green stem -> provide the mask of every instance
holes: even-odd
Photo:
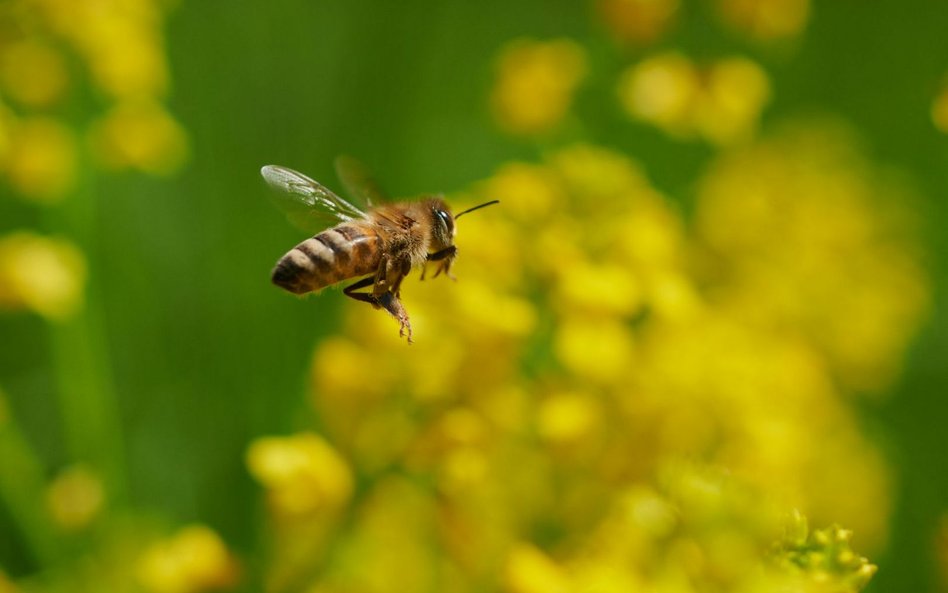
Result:
[[[74,239],[84,250],[90,263],[89,284],[86,291],[87,303],[83,310],[67,321],[51,324],[51,341],[54,366],[56,372],[65,441],[72,459],[86,463],[100,472],[112,503],[123,503],[126,497],[125,456],[117,398],[112,381],[111,363],[105,334],[97,271],[94,266],[97,259],[95,251],[97,195],[91,168],[85,168],[86,175],[79,190],[65,201],[53,214],[52,230]]]
[[[0,422],[0,499],[9,511],[12,518],[18,524],[20,532],[38,564],[49,565],[58,554],[56,531],[49,520],[43,504],[43,497],[38,495],[45,490],[44,474],[42,465],[10,418]]]

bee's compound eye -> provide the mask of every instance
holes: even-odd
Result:
[[[448,213],[443,210],[437,209],[435,212],[439,220],[445,229],[449,233],[453,231],[453,221],[451,217]]]

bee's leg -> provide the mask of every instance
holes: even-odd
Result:
[[[372,282],[373,286],[372,294],[377,297],[389,289],[388,279],[389,271],[389,266],[388,259],[383,256],[380,260],[377,270]]]
[[[383,258],[375,275],[363,279],[344,291],[348,296],[371,303],[377,308],[383,308],[393,316],[400,324],[400,337],[407,337],[408,342],[412,343],[412,333],[408,315],[399,298],[400,287],[402,280],[411,268],[411,259],[397,260],[390,262],[388,258]],[[373,285],[372,293],[350,293],[348,289],[364,288]]]
[[[440,261],[434,276],[436,277],[443,273],[453,280],[457,279],[451,275],[450,270],[453,261],[457,254],[457,247],[452,245],[452,246],[428,255],[426,262],[429,261]],[[421,279],[424,279],[424,269],[423,272]]]
[[[383,259],[376,274],[376,280],[373,289],[373,294],[377,297],[381,297],[384,293],[389,292],[393,294],[397,297],[400,293],[400,286],[403,279],[411,270],[411,260],[408,258],[397,257],[392,259]]]
[[[356,292],[354,291],[373,285],[376,281],[375,276],[368,276],[350,285],[343,289],[343,293],[347,296],[356,300],[369,303],[378,309],[381,305],[376,295],[370,293]]]
[[[381,307],[390,313],[400,324],[399,337],[407,337],[408,344],[412,343],[412,332],[408,314],[397,295],[391,292],[387,292],[378,297],[378,301]]]

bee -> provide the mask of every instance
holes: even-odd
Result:
[[[411,270],[421,268],[423,281],[427,264],[434,261],[436,268],[434,277],[444,274],[453,279],[451,268],[458,252],[455,244],[456,220],[465,214],[499,202],[493,199],[452,216],[450,205],[440,196],[428,196],[416,201],[390,201],[378,187],[362,164],[345,156],[336,160],[336,170],[353,200],[347,201],[306,175],[285,167],[268,165],[261,169],[262,176],[277,193],[283,208],[298,225],[308,227],[334,225],[301,242],[279,259],[272,271],[272,283],[292,293],[302,295],[354,278],[361,278],[343,289],[344,295],[390,313],[400,323],[399,336],[412,343],[412,332],[408,314],[400,300],[401,283]]]

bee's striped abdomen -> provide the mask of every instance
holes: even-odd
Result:
[[[375,233],[366,231],[349,222],[322,232],[300,243],[278,261],[272,273],[272,281],[277,285],[296,294],[302,294],[320,289],[349,278],[375,273],[379,260],[378,238]]]

